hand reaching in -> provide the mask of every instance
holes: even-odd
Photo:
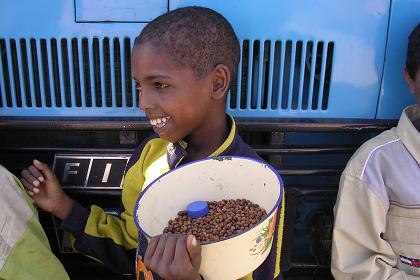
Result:
[[[65,194],[56,176],[46,164],[34,159],[32,165],[22,171],[22,176],[21,180],[28,193],[33,199],[36,205],[42,209],[53,214],[58,218],[62,220],[66,218],[70,211],[73,203],[72,199]]]

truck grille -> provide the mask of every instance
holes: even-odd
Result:
[[[134,39],[127,37],[120,38],[94,37],[92,38],[8,39],[0,39],[0,115],[15,116],[88,116],[122,116],[141,116],[142,112],[137,109],[138,97],[132,81],[130,59],[130,53]],[[334,42],[310,41],[242,40],[241,45],[241,59],[237,75],[227,100],[227,111],[235,116],[250,117],[281,117],[284,113],[301,111],[318,112],[328,110],[333,60]]]

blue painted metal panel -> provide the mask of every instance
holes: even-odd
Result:
[[[398,119],[404,107],[415,103],[415,97],[410,91],[403,77],[403,69],[405,65],[406,55],[408,40],[408,36],[410,32],[420,21],[420,0],[393,0],[390,19],[389,31],[387,48],[385,60],[384,76],[382,84],[378,108],[377,118],[382,119]]]
[[[316,1],[268,0],[256,2],[251,0],[221,1],[170,0],[170,9],[187,5],[199,5],[211,7],[225,15],[235,28],[241,43],[241,58],[236,85],[227,100],[228,112],[238,117],[291,118],[375,118],[382,73],[389,12],[389,0]],[[144,115],[137,107],[137,96],[131,81],[129,53],[135,37],[145,25],[144,23],[78,23],[75,19],[76,9],[73,0],[54,1],[42,0],[34,2],[27,0],[20,1],[2,0],[0,14],[0,49],[2,53],[0,72],[0,83],[1,97],[0,116],[69,116],[98,117],[131,117]]]
[[[79,22],[147,22],[168,11],[168,0],[155,0],[151,1],[145,0],[117,0],[119,1],[111,0],[75,0],[76,21]]]
[[[140,31],[147,23],[77,23],[75,20],[75,9],[73,0],[63,0],[59,1],[43,0],[36,1],[26,0],[15,1],[11,0],[0,0],[0,38],[43,38],[45,39],[54,38],[58,39],[65,38],[121,37],[132,37],[137,36]]]
[[[137,108],[135,100],[136,93],[131,81],[131,77],[126,77],[125,65],[126,61],[121,59],[121,85],[117,88],[121,90],[122,101],[120,106],[116,106],[116,82],[113,67],[114,61],[109,59],[110,82],[111,93],[105,93],[104,82],[104,62],[105,56],[103,52],[104,40],[109,40],[109,52],[108,57],[112,57],[118,52],[120,58],[124,58],[131,48],[134,40],[146,23],[76,23],[75,18],[75,8],[73,0],[59,1],[40,0],[36,2],[25,0],[19,2],[2,0],[0,14],[0,38],[4,43],[0,63],[0,86],[2,105],[0,109],[0,116],[25,116],[106,117],[129,117],[144,116],[143,112]],[[34,92],[34,69],[38,70],[41,103],[36,107]],[[86,51],[88,55],[88,63],[87,84],[83,79],[84,70],[83,57],[85,51],[82,45],[82,40],[87,40]],[[99,42],[96,57],[99,62],[98,73],[94,72],[95,67],[93,43],[94,39]],[[5,95],[6,88],[4,78],[5,71],[9,77],[10,92],[9,103]],[[76,102],[76,88],[80,88],[81,97],[79,106]],[[107,94],[112,98],[110,107],[105,107]],[[22,55],[21,39],[25,42],[26,56]],[[72,40],[76,40],[77,51],[73,53]],[[115,51],[114,38],[118,40],[120,48]],[[76,80],[73,68],[77,68],[80,78]],[[33,63],[32,51],[37,55],[37,64]],[[100,87],[101,92],[100,96],[95,95],[96,87]],[[100,75],[100,82],[95,84],[95,74]],[[34,38],[36,47],[32,49],[30,42]],[[129,40],[128,50],[122,46]],[[12,61],[13,53],[16,53],[17,61]],[[49,71],[44,75],[42,71],[44,66]],[[88,99],[85,95],[88,87],[90,94]],[[28,91],[25,84],[26,78],[29,83]],[[45,47],[45,52],[41,50],[42,43]],[[96,103],[98,96],[102,104]],[[50,100],[49,105],[45,103],[46,98]],[[47,95],[46,84],[50,85]],[[31,106],[27,105],[27,101],[32,101]],[[90,99],[90,107],[85,103]],[[165,11],[167,8],[167,1],[165,1]],[[46,56],[45,62],[40,58]],[[68,93],[64,90],[67,84]],[[155,1],[149,5],[156,5]],[[16,84],[20,90],[16,91]],[[66,103],[67,93],[69,98]],[[77,60],[73,60],[77,54]],[[78,61],[78,67],[74,61]],[[13,75],[16,71],[17,76]],[[130,81],[125,82],[126,78]]]
[[[293,90],[291,86],[287,88],[289,97],[286,110],[279,106],[275,109],[227,108],[233,115],[248,117],[258,116],[269,117],[312,117],[323,118],[327,117],[350,118],[375,118],[376,109],[381,80],[388,21],[390,1],[372,0],[340,1],[314,0],[298,1],[271,1],[267,0],[255,2],[251,0],[221,1],[170,0],[170,10],[180,7],[192,5],[206,6],[216,10],[223,14],[232,24],[240,40],[279,40],[283,42],[292,40],[292,60],[290,64],[280,68],[281,72],[287,72],[288,81],[281,80],[281,83],[292,83],[296,74],[293,70],[293,65],[296,42],[302,40],[305,47],[308,41],[319,42],[324,42],[323,48],[331,41],[334,45],[334,59],[332,67],[328,108],[323,110],[319,105],[314,109],[303,109],[298,95],[297,108],[293,109],[291,94]],[[321,65],[319,91],[326,86],[322,77],[325,73],[326,56],[322,56]],[[313,81],[311,81],[309,95],[313,92]],[[319,93],[317,104],[322,103],[322,97]],[[314,74],[314,63],[309,71]],[[280,97],[286,93],[279,91]],[[299,81],[294,83],[300,85]]]

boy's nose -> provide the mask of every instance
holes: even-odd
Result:
[[[141,110],[145,111],[153,108],[153,101],[151,95],[149,94],[144,90],[140,92],[139,93],[139,101],[138,106]]]

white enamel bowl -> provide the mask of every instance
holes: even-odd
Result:
[[[179,210],[185,210],[187,205],[192,202],[201,200],[208,201],[219,201],[223,199],[247,199],[259,205],[269,213],[258,224],[247,230],[225,239],[202,245],[202,259],[200,272],[204,279],[238,279],[255,270],[267,257],[271,249],[276,221],[277,211],[281,202],[283,188],[281,178],[272,166],[257,160],[241,157],[220,157],[201,160],[177,168],[165,174],[154,181],[143,191],[137,201],[134,215],[137,226],[141,232],[149,238],[161,234],[170,219],[175,219]]]

